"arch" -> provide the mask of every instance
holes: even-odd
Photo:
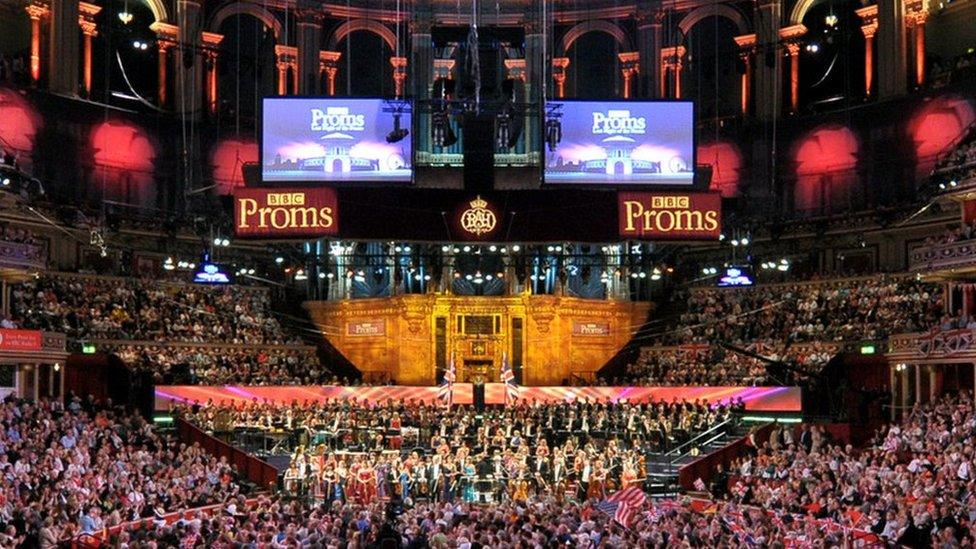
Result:
[[[794,25],[801,24],[807,12],[816,4],[822,0],[797,0],[790,13],[790,25]]]
[[[155,22],[169,22],[169,17],[164,0],[145,0],[145,2],[152,12],[154,16]]]
[[[678,26],[683,36],[687,36],[694,25],[706,18],[712,16],[723,17],[732,21],[736,26],[738,31],[738,35],[744,35],[750,33],[748,22],[743,14],[737,9],[726,4],[720,4],[712,3],[695,9],[690,12],[680,21]]]
[[[586,20],[577,24],[564,34],[560,43],[560,54],[565,55],[574,42],[583,35],[592,32],[602,32],[610,35],[620,46],[622,50],[628,52],[632,50],[630,41],[627,35],[620,27],[613,23],[603,20]]]
[[[276,38],[280,38],[282,33],[282,25],[275,15],[263,7],[259,5],[247,2],[231,2],[221,7],[212,17],[208,27],[211,32],[218,32],[221,25],[225,20],[234,15],[247,14],[261,21],[268,28],[272,29]]]
[[[392,31],[380,22],[374,20],[364,19],[355,19],[342,24],[333,33],[329,41],[329,50],[333,51],[337,51],[337,46],[340,41],[348,35],[353,32],[362,30],[371,32],[381,37],[391,50],[396,50],[396,37]]]

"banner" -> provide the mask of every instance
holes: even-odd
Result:
[[[240,237],[300,237],[337,235],[339,230],[338,219],[338,202],[335,190],[328,188],[288,189],[248,188],[239,188],[234,190],[234,212],[235,234]]]
[[[262,122],[262,180],[266,182],[301,181],[354,182],[410,182],[412,178],[411,157],[411,134],[401,132],[411,128],[410,112],[404,112],[396,115],[383,99],[291,98],[264,98]],[[398,127],[401,131],[400,139],[394,143],[388,142]]]
[[[749,412],[799,412],[801,408],[801,389],[797,387],[530,387],[520,386],[519,391],[519,402],[622,402],[637,403],[704,399],[713,405],[741,399]],[[199,403],[203,405],[209,401],[218,404],[245,405],[256,399],[286,406],[294,402],[306,401],[323,403],[339,399],[346,399],[372,403],[399,402],[405,403],[416,402],[435,403],[439,387],[388,386],[362,387],[330,386],[157,386],[155,393],[156,410],[167,410],[172,403]],[[501,383],[486,383],[485,388],[485,403],[491,405],[506,405],[506,386]],[[453,383],[453,403],[457,405],[469,405],[473,403],[473,385],[469,383]]]
[[[553,149],[547,148],[545,182],[555,184],[604,184],[610,186],[642,185],[689,186],[694,185],[694,107],[690,101],[559,101],[547,103],[547,112],[558,114],[562,137]]]
[[[365,321],[348,322],[347,326],[347,335],[357,337],[383,336],[386,332],[385,328],[386,324],[384,320],[369,320]]]
[[[622,192],[618,194],[618,204],[619,236],[623,238],[664,239],[718,239],[721,233],[721,196],[716,193],[680,193]]]
[[[30,330],[0,329],[0,352],[5,351],[38,351],[42,349],[43,339],[41,331]]]

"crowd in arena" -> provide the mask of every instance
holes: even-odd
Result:
[[[894,330],[901,332],[922,331],[937,323],[943,310],[943,293],[939,285],[903,278],[877,276],[865,279],[842,280],[759,286],[733,291],[703,288],[692,291],[687,302],[687,311],[680,316],[680,322],[658,338],[659,343],[669,345],[703,342],[711,343],[722,342],[739,345],[759,343],[782,344],[787,341],[843,341],[876,340],[885,338]]]
[[[197,446],[188,446],[158,432],[140,416],[110,405],[98,406],[90,400],[73,397],[66,402],[44,400],[37,402],[9,399],[0,404],[0,542],[0,546],[54,547],[57,542],[78,535],[98,532],[106,527],[141,518],[152,517],[171,511],[225,501],[239,494],[241,489],[229,464],[213,457]]]
[[[112,352],[134,369],[151,373],[155,381],[167,384],[216,385],[304,385],[351,384],[348,380],[340,379],[321,365],[313,348],[303,347],[262,347],[256,348],[228,346],[172,346],[139,342],[141,343],[114,343],[101,346],[104,351]]]
[[[165,284],[154,281],[125,278],[44,274],[24,282],[12,291],[12,312],[23,328],[62,332],[74,338],[104,340],[219,342],[242,344],[280,344],[294,342],[294,338],[288,336],[270,310],[270,297],[266,291],[242,288],[182,284]]]
[[[959,182],[967,179],[976,174],[976,130],[971,130],[968,134],[963,137],[955,148],[939,161],[934,173],[941,182],[950,179]]]
[[[925,246],[932,246],[970,240],[976,237],[976,222],[964,223],[949,229],[942,234],[929,237],[925,240]]]
[[[643,347],[637,360],[627,366],[622,379],[608,379],[603,382],[609,385],[630,384],[644,386],[736,386],[791,385],[799,379],[791,373],[787,373],[791,379],[771,379],[768,374],[767,363],[753,357],[715,347],[705,346],[691,346],[687,348],[669,348]],[[784,360],[807,372],[817,372],[829,361],[833,354],[828,346],[818,341],[801,349],[789,348],[784,352],[772,346],[751,345],[747,350],[773,360]]]

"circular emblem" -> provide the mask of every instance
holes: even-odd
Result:
[[[462,212],[460,218],[460,224],[462,229],[477,236],[493,231],[497,223],[497,219],[495,213],[488,208],[488,203],[479,196],[469,203],[470,207]]]

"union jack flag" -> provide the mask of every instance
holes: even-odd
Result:
[[[507,355],[503,355],[502,368],[500,374],[500,379],[501,383],[505,384],[506,396],[506,402],[514,400],[519,397],[519,387],[515,381],[514,374],[507,360]]]
[[[631,486],[613,494],[607,499],[596,504],[597,509],[613,517],[614,520],[626,528],[628,528],[633,517],[646,500],[646,495],[638,486]]]
[[[456,379],[456,373],[454,360],[454,356],[452,355],[447,369],[445,370],[442,382],[438,389],[438,399],[442,401],[446,407],[450,407],[453,399],[453,384]]]

